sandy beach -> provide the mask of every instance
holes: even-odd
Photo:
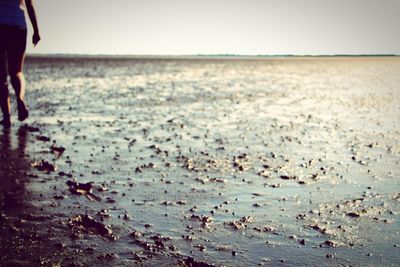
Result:
[[[1,266],[353,266],[397,266],[400,261],[400,60],[396,57],[266,58],[87,58],[39,57],[27,57],[25,69],[27,84],[27,101],[31,114],[26,124],[17,122],[15,110],[13,114],[14,124],[10,130],[0,129]]]

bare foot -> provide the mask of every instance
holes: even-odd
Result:
[[[9,128],[11,127],[11,123],[10,119],[4,119],[0,121],[0,124],[3,125],[4,128]]]
[[[29,117],[29,112],[24,102],[22,101],[18,101],[18,119],[19,121],[23,121]]]

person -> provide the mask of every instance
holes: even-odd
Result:
[[[33,4],[33,0],[0,0],[0,106],[3,114],[3,118],[0,122],[5,128],[11,127],[11,117],[10,98],[8,90],[8,75],[10,76],[10,80],[16,96],[18,113],[18,118],[21,122],[28,118],[29,113],[24,100],[25,88],[25,82],[23,72],[23,68],[26,46],[27,30],[27,26],[23,9],[24,3],[31,23],[34,31],[32,39],[33,45],[36,46],[40,40],[39,30],[35,10]]]

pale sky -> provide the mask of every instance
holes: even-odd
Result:
[[[400,0],[35,0],[42,40],[38,47],[28,46],[27,53],[118,54],[149,55],[229,54],[243,54],[247,55],[264,54],[268,55],[279,54],[400,54]]]

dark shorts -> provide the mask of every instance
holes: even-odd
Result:
[[[13,26],[1,25],[0,26],[0,51],[3,52],[11,52],[24,53],[26,49],[27,29]]]

